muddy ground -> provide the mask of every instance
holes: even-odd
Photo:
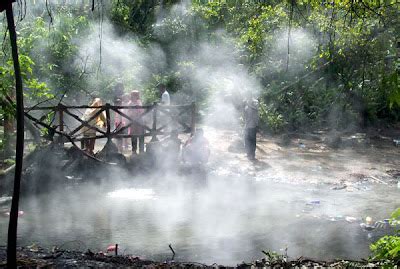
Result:
[[[217,131],[209,128],[206,132],[213,147],[213,153],[209,164],[216,169],[224,167],[221,162],[228,163],[230,170],[239,173],[247,173],[261,179],[270,179],[275,181],[296,184],[306,183],[317,184],[331,184],[338,185],[338,188],[349,186],[357,182],[366,180],[382,184],[396,184],[400,175],[400,146],[395,144],[394,140],[400,139],[400,130],[392,129],[384,131],[378,130],[372,130],[360,133],[334,133],[326,131],[318,131],[306,134],[264,135],[258,135],[256,155],[257,161],[249,162],[246,158],[240,133],[233,131]]]
[[[182,268],[212,268],[219,269],[238,268],[242,269],[261,268],[353,268],[358,267],[367,268],[378,268],[385,265],[394,265],[384,261],[347,261],[343,260],[331,261],[317,261],[303,257],[291,261],[287,260],[283,257],[271,257],[267,252],[265,258],[256,261],[238,264],[235,266],[225,266],[216,264],[208,265],[200,263],[186,262],[176,262],[172,259],[163,262],[157,261],[145,260],[135,256],[109,254],[101,252],[96,254],[90,250],[83,252],[58,249],[48,250],[35,245],[31,246],[18,248],[18,253],[17,262],[19,268]],[[6,263],[6,249],[0,246],[0,268],[7,268]]]

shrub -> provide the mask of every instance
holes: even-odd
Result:
[[[398,229],[397,234],[393,235],[388,235],[384,236],[370,246],[370,248],[374,255],[372,259],[387,259],[392,260],[396,263],[400,262],[400,232]],[[400,208],[393,212],[390,221],[392,225],[398,226],[400,223]]]

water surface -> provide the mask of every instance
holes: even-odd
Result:
[[[366,216],[371,216],[375,220],[385,219],[399,205],[398,198],[400,190],[393,186],[370,185],[362,184],[351,192],[344,190],[332,190],[331,186],[279,184],[268,179],[225,175],[218,175],[215,170],[204,177],[165,175],[149,178],[126,178],[117,182],[118,177],[105,178],[102,183],[82,183],[64,187],[60,190],[34,196],[22,198],[20,209],[24,211],[19,223],[19,244],[27,245],[35,242],[46,247],[57,246],[85,250],[89,248],[94,251],[105,250],[109,244],[119,243],[122,252],[151,259],[166,260],[172,256],[168,247],[171,243],[176,253],[175,260],[200,262],[211,264],[215,262],[230,265],[263,257],[262,250],[272,250],[282,253],[286,250],[290,257],[306,256],[318,259],[344,258],[351,259],[365,258],[370,254],[368,245],[386,231],[381,229],[366,233],[359,225]],[[8,219],[4,214],[0,218],[0,245],[5,245]],[[358,219],[351,223],[344,219],[349,216]]]

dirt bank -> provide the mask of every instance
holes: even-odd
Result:
[[[265,258],[255,261],[246,263],[244,262],[235,266],[228,267],[216,264],[208,265],[199,263],[187,262],[176,262],[173,260],[163,261],[156,261],[144,260],[139,257],[128,255],[121,255],[117,256],[103,253],[94,253],[88,249],[86,252],[70,251],[59,249],[47,250],[34,245],[29,247],[22,247],[18,249],[18,265],[22,268],[69,268],[73,267],[78,268],[115,268],[119,267],[140,268],[225,268],[243,268],[269,267],[273,268],[314,267],[346,268],[351,267],[379,267],[385,264],[390,264],[390,261],[376,261],[372,262],[364,261],[347,261],[343,260],[333,261],[317,261],[303,257],[288,262],[284,257],[275,255],[270,253],[265,253]],[[6,268],[6,251],[5,247],[0,247],[0,268]]]

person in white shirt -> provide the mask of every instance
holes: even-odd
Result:
[[[164,108],[164,113],[159,114],[159,123],[160,121],[161,125],[165,125],[162,131],[166,133],[170,132],[171,128],[171,124],[170,119],[167,114],[169,114],[169,108]],[[161,82],[158,86],[159,92],[160,90],[161,97],[159,105],[164,106],[169,106],[170,104],[170,96],[166,88],[166,85],[162,83]]]
[[[166,91],[166,86],[163,84],[159,84],[158,88],[161,94],[161,99],[160,104],[163,105],[170,105],[170,96],[167,90]]]

